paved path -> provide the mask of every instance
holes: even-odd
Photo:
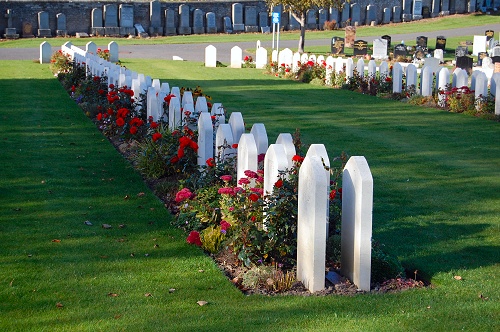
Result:
[[[172,44],[150,45],[128,45],[120,46],[119,56],[121,59],[130,58],[161,59],[172,60],[173,56],[178,56],[185,60],[203,62],[204,60],[204,49],[210,43],[201,43],[199,44]],[[398,43],[402,40],[414,42],[418,35],[424,35],[431,39],[441,35],[448,37],[479,35],[484,35],[484,31],[489,29],[494,30],[497,34],[500,30],[500,23],[474,27],[469,27],[447,30],[428,32],[418,32],[403,34],[391,34],[393,44]],[[39,58],[39,48],[0,48],[0,60],[14,59],[25,60],[33,60]],[[256,42],[251,42],[211,43],[217,48],[217,59],[224,63],[230,63],[230,51],[232,47],[237,45],[243,49],[256,49]],[[306,32],[305,48],[307,52],[307,47],[330,45],[330,38],[309,40],[308,41]],[[289,48],[296,49],[298,44],[298,40],[291,40],[289,41],[280,41],[279,45],[280,49],[287,47]],[[270,49],[272,46],[272,41],[262,41],[261,46]],[[63,44],[63,39],[47,40],[52,44],[56,42]],[[370,43],[377,37],[361,37]],[[60,45],[53,45],[53,51],[59,50]]]

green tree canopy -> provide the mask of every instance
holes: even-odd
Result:
[[[342,9],[345,3],[349,3],[351,0],[266,0],[267,5],[271,10],[274,6],[283,5],[283,12],[290,12],[300,25],[301,30],[298,48],[298,52],[302,53],[304,52],[305,34],[306,12],[310,9],[328,8],[333,7],[333,8]]]

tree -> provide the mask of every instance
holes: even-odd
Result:
[[[307,12],[309,9],[320,8],[327,8],[332,7],[341,10],[345,3],[349,3],[351,0],[266,0],[267,5],[271,10],[273,6],[282,5],[284,12],[290,12],[300,25],[300,36],[298,48],[298,53],[303,53],[304,51],[306,19]]]

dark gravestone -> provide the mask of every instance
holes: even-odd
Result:
[[[391,40],[392,40],[391,36],[387,35],[383,35],[382,37],[381,35],[381,39],[387,40],[387,48],[389,49],[391,46]]]
[[[418,36],[416,39],[416,46],[419,46],[423,48],[427,48],[427,45],[428,37],[422,36]]]
[[[462,57],[457,57],[456,62],[456,67],[466,70],[469,75],[471,74],[473,65],[473,59],[472,57],[464,56],[460,56]]]
[[[403,44],[397,44],[399,45],[395,45],[394,50],[394,57],[396,58],[400,56],[402,57],[406,57],[407,55],[407,49],[405,45]]]
[[[356,40],[354,43],[354,53],[353,51],[354,56],[363,56],[367,54],[368,49],[368,45],[367,41],[361,40]]]
[[[443,36],[437,36],[436,39],[436,49],[440,49],[445,50],[446,46],[446,38]]]
[[[423,8],[422,6],[422,14],[423,18],[430,18],[431,16],[430,8],[428,6],[424,6]]]
[[[427,53],[426,49],[422,47],[418,46],[417,46],[414,54],[415,58],[420,59],[424,59],[426,57]]]
[[[494,31],[492,30],[486,30],[485,33],[486,38],[487,36],[487,41],[488,41],[492,38],[494,37]]]
[[[345,39],[340,37],[333,37],[331,43],[331,53],[335,55],[339,55],[344,54]]]
[[[455,51],[455,58],[463,57],[468,55],[468,46],[458,46]]]
[[[484,58],[488,57],[488,53],[486,52],[479,52],[478,55],[478,61],[477,65],[480,66],[482,66],[482,62]]]

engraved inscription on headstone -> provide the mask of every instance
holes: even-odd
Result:
[[[344,54],[345,39],[340,37],[333,37],[331,43],[331,53],[335,55],[339,55]]]
[[[445,50],[446,44],[446,38],[443,36],[437,36],[436,39],[436,49],[440,49]]]
[[[353,51],[354,56],[362,56],[367,54],[368,45],[367,41],[363,40],[356,40],[354,43],[354,47],[353,45],[354,53]]]

